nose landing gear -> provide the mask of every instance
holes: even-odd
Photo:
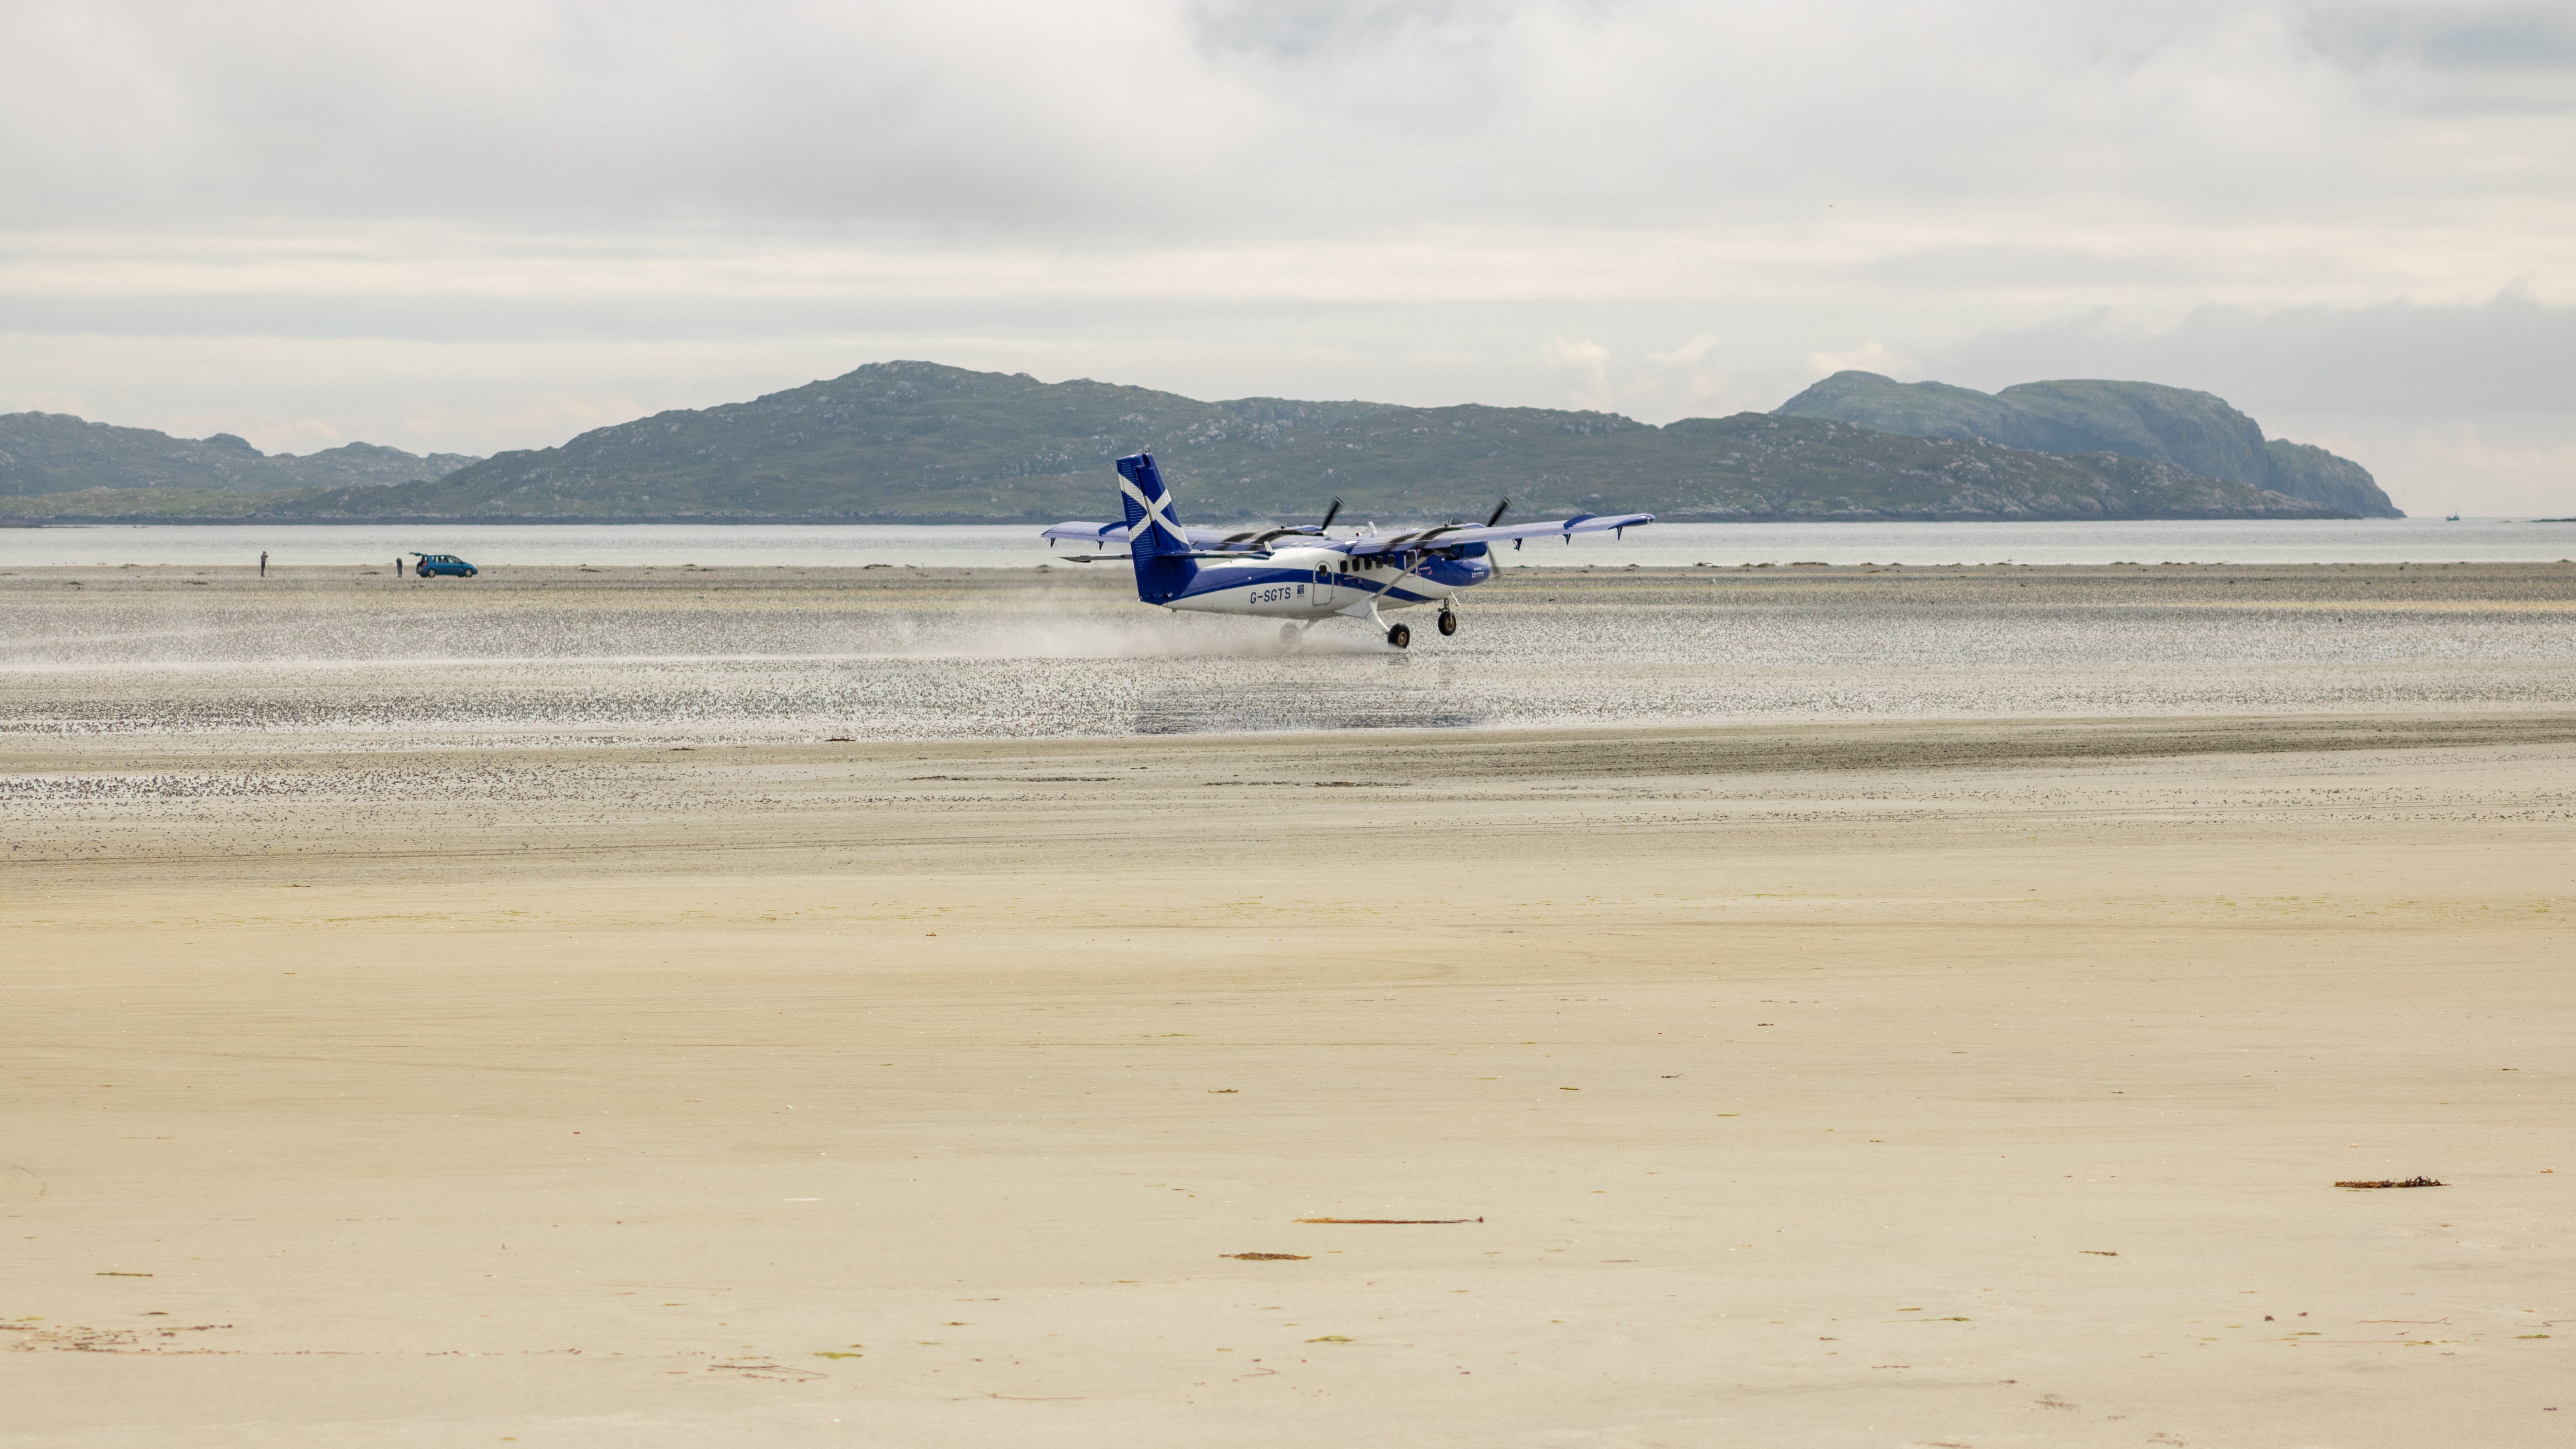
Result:
[[[1398,649],[1408,648],[1411,641],[1411,632],[1408,624],[1398,623],[1389,627],[1386,636],[1387,643]]]
[[[1458,615],[1452,609],[1445,607],[1438,613],[1437,624],[1438,632],[1443,636],[1455,636],[1460,626]]]

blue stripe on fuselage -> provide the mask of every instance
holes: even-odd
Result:
[[[1247,568],[1219,565],[1201,568],[1185,591],[1167,602],[1176,603],[1183,599],[1267,584],[1314,584],[1313,569]],[[1433,602],[1436,596],[1418,593],[1356,573],[1335,575],[1335,583],[1341,587],[1374,591],[1390,599],[1415,603]],[[1452,586],[1462,587],[1475,580],[1463,580]]]
[[[1431,558],[1407,576],[1398,570],[1333,570],[1334,585],[1376,593],[1387,599],[1411,603],[1436,602],[1437,595],[1418,593],[1372,576],[1373,572],[1419,579],[1448,588],[1466,588],[1491,578],[1494,565],[1482,559]],[[1185,589],[1166,603],[1230,590],[1273,584],[1314,584],[1313,568],[1285,568],[1257,560],[1238,563],[1227,561],[1203,561]]]
[[[1202,565],[1187,588],[1174,600],[1266,584],[1312,583],[1313,570],[1215,563]]]

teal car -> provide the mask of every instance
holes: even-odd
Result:
[[[421,553],[412,555],[417,561],[414,571],[418,577],[448,576],[469,578],[477,576],[478,571],[473,565],[453,555]]]

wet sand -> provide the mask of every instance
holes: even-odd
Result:
[[[2576,1407],[2569,962],[2576,713],[2552,696],[2453,702],[2398,690],[2377,710],[1007,740],[589,742],[233,726],[1,735],[0,1224],[15,1246],[0,1306],[0,1443],[2012,1445],[2558,1443]],[[2447,608],[2548,615],[2557,583],[2459,584]],[[2443,1188],[2347,1192],[2336,1180],[2422,1175]]]
[[[474,581],[398,579],[366,570],[0,570],[0,734],[311,735],[355,747],[748,743],[860,738],[1003,738],[1420,727],[1595,728],[1664,723],[2537,710],[2576,704],[2576,564],[2405,567],[1544,570],[1518,567],[1468,597],[1460,634],[1440,638],[1418,612],[1413,650],[1392,651],[1364,621],[1328,621],[1284,654],[1273,622],[1165,614],[1138,606],[1122,565],[1000,571],[765,569],[497,569]]]

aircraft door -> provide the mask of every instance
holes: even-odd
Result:
[[[1338,590],[1334,582],[1334,573],[1328,565],[1316,568],[1312,588],[1312,602],[1317,609],[1328,609],[1336,606]]]

